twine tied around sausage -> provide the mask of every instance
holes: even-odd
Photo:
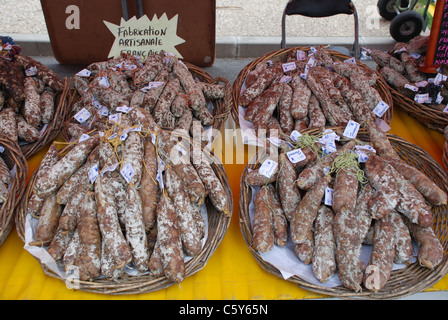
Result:
[[[340,153],[334,160],[331,165],[329,172],[327,174],[337,173],[343,170],[348,170],[353,169],[356,171],[356,175],[358,180],[361,184],[366,184],[368,181],[363,170],[359,166],[358,155],[350,150],[345,150]]]

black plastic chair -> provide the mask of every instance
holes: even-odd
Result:
[[[361,54],[359,46],[359,28],[357,11],[351,0],[290,0],[285,7],[282,18],[282,36],[281,49],[285,48],[286,44],[286,16],[295,15],[300,15],[315,18],[320,18],[333,16],[339,14],[354,15],[355,31],[355,37],[352,55],[357,59],[359,59]]]

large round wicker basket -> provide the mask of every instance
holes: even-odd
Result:
[[[210,74],[201,68],[190,63],[184,62],[193,76],[193,78],[198,79],[199,81],[211,84],[220,84],[225,86],[225,98],[213,100],[213,107],[212,114],[215,120],[212,126],[213,129],[220,130],[222,129],[230,114],[233,105],[232,96],[232,87],[228,79],[224,77],[217,77],[213,78]],[[67,126],[63,125],[61,132],[61,135],[65,141],[70,141],[71,137],[67,130]],[[69,109],[72,110],[73,105],[81,96],[76,92],[72,92],[72,96]],[[74,116],[73,112],[67,116],[66,123],[72,121],[76,122],[73,117]]]
[[[11,185],[5,202],[0,207],[0,246],[4,242],[13,228],[15,223],[16,208],[20,201],[25,190],[28,171],[28,166],[26,160],[17,144],[11,141],[7,138],[3,136],[0,136],[0,145],[3,151],[1,157],[13,174],[12,179],[12,185]]]
[[[327,287],[306,281],[295,275],[286,280],[297,284],[301,288],[320,294],[348,299],[395,299],[418,293],[430,287],[445,276],[448,271],[448,222],[446,218],[448,206],[434,206],[432,210],[434,217],[433,230],[443,246],[444,253],[442,262],[433,270],[422,267],[417,261],[408,265],[404,268],[392,271],[391,277],[383,288],[377,292],[371,292],[364,288],[362,292],[357,293],[340,285],[335,287]],[[444,191],[448,192],[448,178],[442,167],[424,150],[399,137],[388,134],[388,138],[399,155],[403,160],[417,168],[429,177]],[[243,181],[249,170],[257,169],[261,165],[258,160],[254,160],[246,168],[241,178],[239,207],[240,217],[240,229],[247,245],[252,254],[264,270],[282,279],[283,277],[279,269],[270,263],[263,260],[259,252],[252,247],[253,235],[249,213],[249,208],[252,198],[252,188]],[[367,132],[363,129],[358,132],[357,138],[368,142]],[[311,130],[304,133],[317,134],[316,130]],[[331,130],[338,131],[338,127]]]
[[[295,47],[293,48],[287,48],[270,52],[252,61],[241,70],[233,84],[232,90],[233,100],[232,116],[237,125],[240,123],[239,118],[239,112],[238,99],[239,97],[246,78],[249,72],[255,68],[257,64],[270,60],[274,62],[280,61],[285,63],[288,54],[296,50],[310,51],[310,47]],[[387,123],[390,124],[392,120],[393,110],[393,100],[387,84],[383,77],[377,72],[378,80],[374,87],[380,94],[384,102],[388,104],[389,108],[381,118]],[[329,50],[329,51],[333,58],[339,61],[342,61],[351,58],[337,51]],[[357,60],[357,64],[362,67],[367,69],[370,68]]]
[[[67,286],[80,290],[97,293],[114,295],[143,293],[156,291],[171,286],[176,283],[163,276],[154,276],[149,272],[136,276],[125,273],[119,278],[114,280],[107,279],[101,276],[91,281],[84,281],[77,279],[75,283],[72,283],[73,279],[65,278],[48,267],[48,265],[35,257],[40,263],[44,273],[50,276],[66,282]],[[230,223],[231,217],[231,211],[228,215],[218,211],[211,203],[207,197],[203,205],[207,209],[208,232],[206,236],[206,241],[198,255],[185,262],[185,278],[189,277],[204,268],[206,264],[220,244],[226,233]],[[30,179],[17,210],[16,227],[19,236],[26,244],[27,220],[26,207],[34,186],[39,168]],[[227,175],[219,159],[202,145],[201,150],[210,162],[213,170],[224,188],[229,206],[232,211],[233,205],[233,199]],[[180,140],[192,143],[191,139],[185,136],[177,135]],[[60,154],[65,153],[70,146],[58,150]],[[60,270],[64,266],[59,266]]]

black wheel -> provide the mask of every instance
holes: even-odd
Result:
[[[390,28],[390,33],[393,38],[398,42],[407,42],[420,34],[423,29],[424,24],[424,20],[421,14],[415,11],[406,11],[398,15],[391,21]]]
[[[397,0],[378,0],[377,5],[378,11],[381,17],[382,17],[387,20],[392,20],[397,14],[395,7],[396,7]]]

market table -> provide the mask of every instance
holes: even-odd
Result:
[[[64,282],[46,275],[37,260],[26,250],[15,229],[11,233],[0,249],[0,299],[9,300],[200,300],[281,300],[327,298],[327,297],[299,288],[296,284],[279,278],[264,271],[254,258],[244,242],[239,225],[239,210],[240,178],[252,154],[250,149],[239,150],[241,146],[235,142],[238,137],[225,138],[224,134],[231,132],[235,127],[234,121],[230,118],[221,131],[221,137],[216,144],[215,152],[222,160],[227,173],[234,198],[233,214],[229,228],[221,243],[204,268],[195,274],[185,279],[182,283],[154,292],[126,295],[110,295],[94,293],[68,288]],[[442,156],[443,145],[445,141],[443,134],[429,129],[398,108],[394,108],[390,133],[403,138],[427,151],[443,167]],[[48,145],[28,160],[29,169],[28,178],[30,178],[39,165]],[[448,276],[444,277],[425,292],[440,292],[448,290]],[[231,82],[235,79],[236,73],[246,61],[235,62],[227,72],[234,72],[227,77]],[[223,70],[219,63],[208,70],[214,76]],[[62,141],[61,137],[55,140]],[[240,154],[236,154],[237,149]]]

